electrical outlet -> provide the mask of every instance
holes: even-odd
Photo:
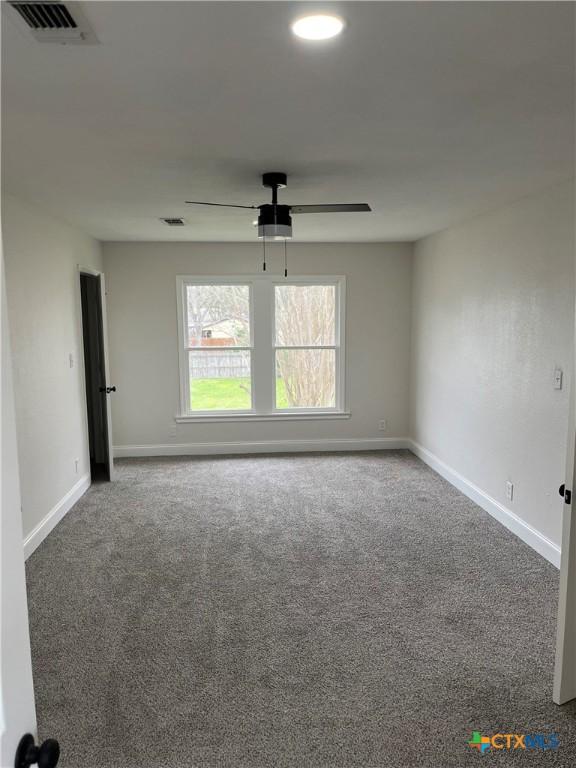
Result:
[[[387,428],[387,422],[384,418],[383,420],[380,420],[378,424],[378,429],[381,431],[385,431]]]
[[[71,370],[74,366],[74,357],[73,353],[69,353],[69,366]]]
[[[75,467],[75,473],[78,474],[79,468],[79,460],[77,457],[74,461]]]
[[[514,486],[512,482],[510,481],[506,481],[506,496],[507,500],[511,501],[513,500]]]

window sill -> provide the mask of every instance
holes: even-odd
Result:
[[[296,413],[292,412],[267,414],[245,413],[217,414],[179,415],[175,416],[175,422],[180,423],[234,422],[251,421],[293,421],[316,420],[338,420],[349,419],[352,414],[348,411],[320,411],[318,412],[304,412]]]

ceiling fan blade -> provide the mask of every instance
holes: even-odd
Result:
[[[314,205],[300,205],[290,206],[291,213],[295,214],[304,213],[326,213],[349,212],[371,212],[371,209],[369,205],[365,203],[359,203],[355,204],[336,204]]]
[[[194,201],[185,201],[186,204],[192,204],[212,206],[223,207],[237,208],[248,209],[257,209],[259,206],[247,205],[242,205],[224,204],[208,202]]]

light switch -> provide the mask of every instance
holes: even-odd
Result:
[[[561,390],[563,385],[563,372],[561,368],[556,368],[554,374],[554,389]]]
[[[69,367],[72,369],[74,366],[74,357],[73,353],[70,353],[69,356]]]

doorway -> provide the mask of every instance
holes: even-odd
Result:
[[[110,419],[108,397],[116,389],[107,385],[105,334],[103,311],[102,275],[81,272],[80,277],[84,358],[91,476],[92,480],[112,480],[112,459],[110,443]]]

